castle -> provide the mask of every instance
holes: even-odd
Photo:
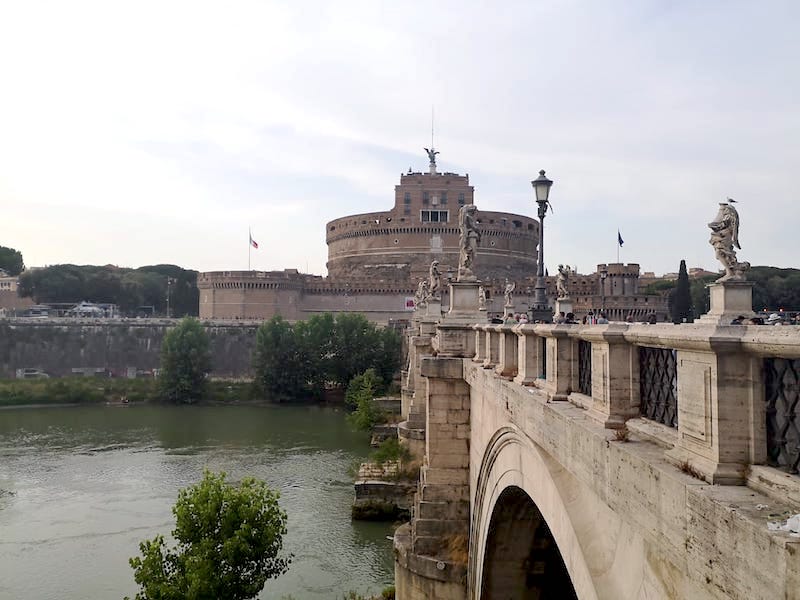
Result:
[[[277,314],[294,322],[322,312],[360,312],[373,321],[384,324],[408,319],[413,308],[413,296],[419,281],[426,278],[432,261],[439,261],[441,271],[446,278],[454,277],[458,262],[459,229],[458,212],[462,206],[474,204],[474,189],[467,175],[437,171],[434,153],[429,152],[430,163],[428,172],[404,172],[395,188],[394,206],[387,211],[345,216],[326,223],[328,277],[300,273],[294,269],[279,271],[220,271],[199,273],[200,319],[268,319]],[[488,290],[490,313],[502,306],[492,307],[492,298],[500,295],[505,278],[517,282],[517,311],[527,311],[537,266],[538,220],[526,216],[479,210],[476,215],[482,237],[475,261],[475,271]],[[602,265],[596,274],[572,277],[569,288],[576,300],[575,309],[579,316],[590,310],[608,310],[610,318],[624,318],[630,314],[643,317],[653,311],[663,320],[667,305],[660,297],[640,295],[638,288],[639,265]],[[548,296],[555,298],[555,278],[548,278]]]

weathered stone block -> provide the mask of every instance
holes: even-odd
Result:
[[[463,376],[463,361],[459,358],[437,357],[424,357],[421,362],[421,374],[425,377],[443,379],[461,379]]]

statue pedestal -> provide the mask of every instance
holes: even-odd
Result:
[[[427,305],[426,312],[425,316],[429,319],[433,318],[438,321],[442,316],[441,299],[434,299],[432,298],[428,300]]]
[[[539,322],[548,324],[553,322],[553,309],[546,305],[538,305],[534,304],[530,310],[530,314],[531,322],[534,323]]]
[[[514,316],[516,314],[515,311],[515,305],[512,303],[508,303],[504,305],[503,320],[504,318],[504,320],[510,316]]]
[[[462,281],[449,284],[450,298],[450,308],[437,327],[437,335],[433,345],[440,356],[461,357],[470,357],[475,355],[475,333],[471,325],[487,323],[487,312],[479,308],[479,291],[480,283],[476,281]]]
[[[752,309],[752,291],[754,283],[750,281],[729,280],[719,283],[712,283],[707,286],[710,292],[710,310],[697,321],[704,324],[729,325],[733,319],[741,315],[747,318],[753,317],[754,313]]]
[[[465,319],[473,323],[484,322],[485,318],[485,313],[481,313],[479,306],[479,291],[480,283],[477,281],[464,281],[454,282],[449,285],[450,293],[450,307],[445,317],[448,321],[456,319],[460,320]]]
[[[563,311],[565,315],[569,313],[574,313],[574,308],[573,301],[568,296],[563,298],[557,298],[555,305],[555,314],[558,315]]]

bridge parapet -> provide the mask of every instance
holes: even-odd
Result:
[[[425,395],[425,456],[411,525],[398,530],[396,576],[398,599],[520,597],[548,573],[583,598],[800,598],[800,554],[797,543],[786,534],[768,531],[766,520],[800,512],[800,330],[793,327],[725,326],[710,324],[508,325],[448,323],[445,317],[425,354],[416,361],[416,396]],[[465,518],[469,518],[469,556],[449,547],[464,537]]]
[[[604,325],[474,325],[476,351],[472,360],[517,383],[542,389],[550,401],[569,401],[587,410],[587,415],[613,430],[628,426],[668,447],[667,459],[701,474],[709,483],[742,484],[750,465],[772,464],[796,472],[800,463],[800,331],[795,327],[616,324]]]

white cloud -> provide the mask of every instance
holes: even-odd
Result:
[[[715,266],[704,226],[727,195],[741,200],[743,259],[797,267],[793,246],[794,168],[800,158],[798,43],[793,26],[800,14],[794,3],[650,3],[537,2],[283,3],[271,2],[9,3],[0,8],[0,140],[0,243],[21,248],[29,265],[65,262],[140,264],[169,261],[204,270],[241,267],[247,225],[260,235],[257,268],[299,267],[321,272],[325,264],[324,222],[344,214],[389,208],[400,171],[426,164],[420,148],[428,144],[430,105],[436,105],[436,142],[444,168],[469,172],[481,207],[534,214],[530,181],[542,167],[557,181],[552,193],[556,212],[548,221],[547,263],[575,262],[584,270],[615,257],[616,227],[626,232],[622,257],[648,270],[672,271],[682,257],[692,265]]]

